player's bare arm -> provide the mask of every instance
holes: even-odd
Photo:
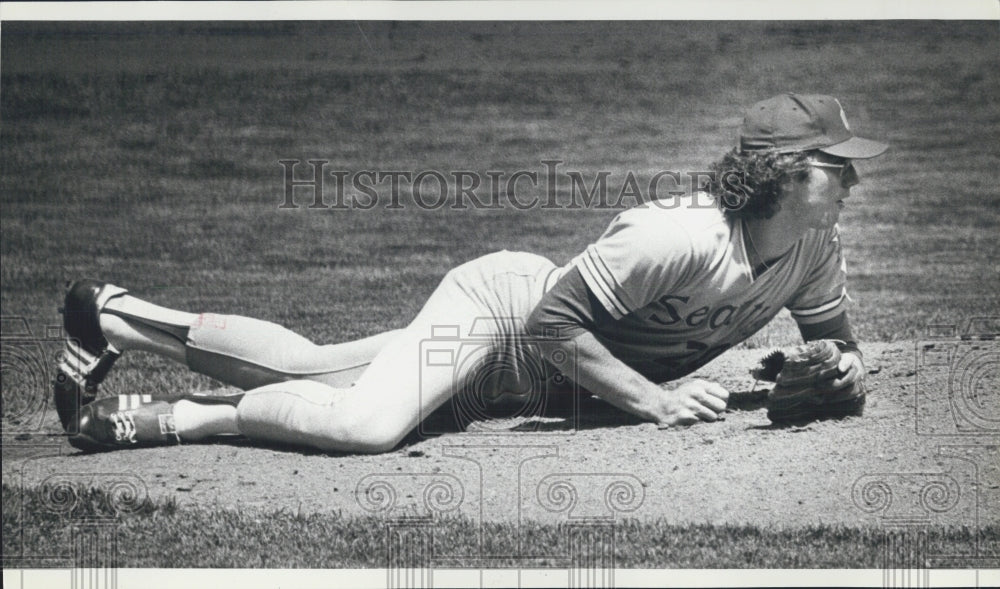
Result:
[[[591,332],[585,331],[574,338],[577,361],[576,372],[581,386],[613,405],[663,427],[689,425],[702,421],[715,422],[725,410],[729,392],[716,383],[703,380],[690,381],[678,386],[663,386],[653,383],[616,358],[611,353]]]

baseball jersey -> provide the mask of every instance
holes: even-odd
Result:
[[[716,206],[705,206],[706,199],[686,198],[672,209],[659,202],[648,203],[618,214],[604,234],[565,268],[577,267],[589,288],[615,321],[603,322],[594,334],[615,356],[654,382],[663,382],[687,375],[762,328],[785,306],[800,324],[819,323],[842,313],[846,299],[846,269],[836,225],[828,230],[809,230],[789,251],[758,276],[754,278],[746,248],[742,222],[728,218]]]

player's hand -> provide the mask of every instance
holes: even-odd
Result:
[[[690,425],[700,421],[713,422],[719,419],[719,415],[726,409],[729,392],[717,383],[701,380],[694,380],[671,389],[663,389],[656,412],[658,427],[662,429],[675,426]]]
[[[862,360],[859,355],[852,352],[842,352],[838,367],[838,374],[832,378],[824,381],[819,382],[817,388],[824,390],[838,390],[850,386],[863,379],[865,372],[865,368]]]

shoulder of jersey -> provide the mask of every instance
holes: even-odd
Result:
[[[708,240],[713,242],[719,239],[728,239],[731,229],[730,225],[724,214],[706,194],[699,194],[671,199],[645,203],[627,211],[636,217],[634,221],[639,222],[643,221],[653,223],[661,227],[672,226],[685,231],[693,241]]]

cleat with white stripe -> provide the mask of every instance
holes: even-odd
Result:
[[[109,348],[113,350],[101,330],[99,317],[101,312],[109,300],[126,294],[127,290],[111,284],[86,279],[72,282],[68,287],[63,306],[61,310],[65,329],[70,338],[78,340],[82,348],[95,356]]]
[[[148,395],[117,395],[92,402],[79,409],[77,431],[68,438],[70,445],[85,451],[94,451],[179,444],[180,440],[174,424],[173,403],[165,398]],[[171,400],[178,400],[179,396]]]
[[[121,353],[109,344],[100,327],[100,314],[108,300],[126,294],[126,290],[110,284],[89,280],[80,280],[69,285],[61,312],[63,316],[63,326],[68,336],[64,350],[59,359],[53,387],[55,405],[64,429],[69,433],[77,433],[69,429],[75,425],[79,409],[96,399],[98,388]]]
[[[79,408],[72,421],[66,429],[69,443],[79,449],[92,452],[118,449],[181,444],[181,440],[176,430],[173,413],[174,403],[184,400],[207,405],[226,404],[236,406],[245,394],[241,392],[227,395],[193,394],[160,395],[142,394],[123,394],[99,399]]]

